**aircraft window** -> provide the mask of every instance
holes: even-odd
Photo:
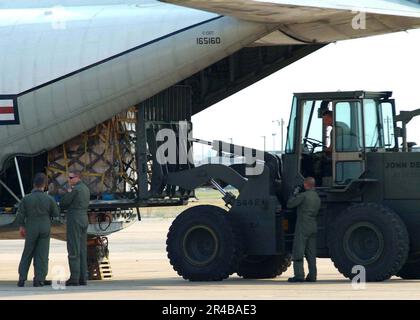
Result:
[[[335,119],[334,128],[336,151],[339,152],[344,152],[359,151],[363,145],[361,122],[361,106],[360,102],[356,101],[348,101],[346,102],[340,102],[336,103],[335,110]]]
[[[297,119],[297,99],[295,98],[294,97],[293,101],[291,113],[289,122],[288,127],[288,134],[286,142],[286,147],[285,152],[288,153],[293,153],[295,150],[295,145],[294,141]]]

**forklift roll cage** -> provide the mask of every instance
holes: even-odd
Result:
[[[329,104],[333,115],[333,121],[334,125],[344,117],[340,112],[344,104],[348,104],[349,120],[348,124],[352,129],[351,134],[352,138],[357,140],[357,146],[353,148],[337,147],[336,136],[332,135],[331,147],[332,165],[332,184],[325,186],[319,180],[319,186],[335,189],[342,189],[363,176],[367,152],[398,152],[398,130],[396,122],[395,100],[391,99],[392,93],[387,91],[382,92],[351,91],[347,92],[298,93],[294,95],[291,114],[288,126],[285,155],[283,157],[283,163],[285,167],[294,168],[294,170],[288,170],[288,177],[282,179],[288,190],[285,194],[290,194],[293,186],[302,183],[304,174],[302,166],[302,159],[306,153],[314,153],[315,147],[310,151],[304,146],[308,137],[316,115],[320,119],[324,107]],[[357,171],[351,178],[338,181],[338,166],[344,166],[343,162],[348,166],[354,164],[360,167],[360,175]],[[371,100],[375,102],[376,119],[374,121],[374,133],[369,137],[376,137],[375,143],[367,141],[367,128],[372,129],[372,121],[367,118],[368,107]],[[385,119],[388,125],[386,138],[384,130]],[[321,143],[325,141],[325,131],[323,127]],[[383,114],[387,106],[387,118],[384,119]],[[320,144],[316,147],[323,147],[321,151],[325,151],[325,145]],[[291,175],[296,175],[292,179]]]

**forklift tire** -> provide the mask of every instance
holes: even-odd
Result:
[[[414,262],[407,262],[407,263],[403,265],[402,269],[397,273],[397,276],[407,280],[415,280],[420,279],[420,261],[416,261]]]
[[[274,278],[280,275],[287,270],[291,263],[291,255],[277,255],[263,256],[255,255],[253,256],[246,256],[239,264],[237,271],[238,276],[242,277],[246,279],[267,279]]]
[[[187,209],[176,218],[170,227],[167,238],[167,251],[169,260],[175,271],[186,280],[195,281],[220,281],[227,278],[236,271],[239,260],[242,256],[240,239],[228,219],[226,211],[219,207],[207,205],[202,205],[193,207]]]
[[[366,273],[366,281],[384,281],[397,274],[406,261],[409,249],[409,238],[407,229],[400,217],[389,208],[373,203],[363,203],[354,205],[347,208],[336,220],[331,232],[329,246],[331,258],[336,268],[346,277],[351,279],[357,275],[360,269],[356,271],[355,266],[364,266]]]

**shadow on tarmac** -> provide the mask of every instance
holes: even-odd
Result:
[[[115,280],[89,281],[88,286],[68,287],[64,290],[58,290],[48,286],[38,288],[34,288],[31,281],[27,281],[24,288],[18,288],[15,281],[0,281],[0,298],[7,298],[8,293],[13,296],[20,296],[55,293],[53,294],[67,293],[76,291],[85,293],[103,291],[110,291],[153,290],[164,290],[169,287],[173,288],[209,286],[213,287],[224,286],[230,286],[235,287],[255,285],[259,286],[270,285],[301,287],[310,287],[316,285],[335,285],[339,284],[348,285],[352,283],[347,279],[325,280],[320,280],[315,283],[287,283],[287,277],[274,279],[258,280],[254,280],[238,278],[231,278],[223,281],[211,282],[191,282],[178,277],[171,278],[159,278],[149,279],[127,280]],[[388,284],[405,284],[412,283],[418,285],[419,280],[391,279],[380,283],[384,285]]]

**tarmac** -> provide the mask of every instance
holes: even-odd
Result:
[[[166,256],[166,237],[168,229],[173,219],[165,218],[146,218],[130,227],[109,237],[110,257],[113,277],[109,280],[89,281],[87,287],[50,287],[34,288],[29,280],[23,289],[16,286],[18,264],[23,247],[23,240],[0,240],[0,299],[24,300],[29,299],[55,300],[193,300],[276,300],[303,299],[307,300],[390,299],[420,299],[420,281],[404,280],[396,277],[384,282],[352,285],[351,281],[343,277],[335,268],[329,259],[318,259],[318,282],[293,284],[287,282],[287,278],[292,275],[292,268],[276,279],[258,280],[248,280],[232,275],[229,279],[219,282],[190,282],[183,279],[173,270]],[[65,241],[52,240],[50,251],[50,279],[56,278],[67,279],[69,274]],[[32,280],[33,274],[32,267],[27,278]]]

